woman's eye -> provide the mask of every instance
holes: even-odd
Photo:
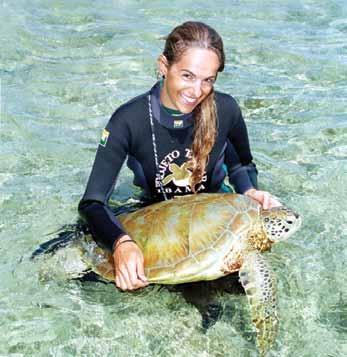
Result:
[[[189,80],[193,80],[193,76],[191,74],[185,73],[182,75],[184,79]]]
[[[215,83],[215,79],[214,78],[210,78],[205,80],[207,84],[212,85]]]

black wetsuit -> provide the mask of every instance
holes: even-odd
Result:
[[[151,128],[149,114],[148,94],[150,98],[158,158],[159,170],[164,189],[168,198],[191,193],[189,183],[189,173],[184,164],[189,160],[194,128],[192,114],[184,114],[178,117],[170,115],[160,103],[160,86],[157,82],[150,91],[131,100],[117,109],[109,121],[103,133],[102,139],[98,148],[95,160],[85,193],[79,205],[79,211],[81,215],[87,222],[95,240],[102,246],[112,250],[114,242],[125,233],[117,219],[108,205],[108,201],[111,195],[123,163],[128,158],[127,165],[134,173],[134,184],[141,187],[145,196],[153,201],[159,201],[164,199],[160,184],[156,176],[157,171],[155,162]],[[196,186],[197,192],[219,192],[227,172],[230,182],[238,193],[242,193],[252,187],[256,187],[256,169],[252,161],[248,138],[247,131],[239,106],[231,96],[219,92],[215,92],[218,120],[216,141],[209,157],[205,175],[200,183]]]

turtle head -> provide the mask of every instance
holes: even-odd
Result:
[[[283,206],[279,206],[268,210],[262,210],[261,214],[263,227],[267,235],[268,239],[273,242],[277,242],[282,241],[287,239],[297,231],[300,227],[301,223],[301,219],[299,215],[290,209]]]

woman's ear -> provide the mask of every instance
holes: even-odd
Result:
[[[161,54],[158,58],[157,62],[158,66],[158,70],[160,74],[160,76],[165,77],[167,73],[168,69],[168,62],[165,56],[166,55]]]

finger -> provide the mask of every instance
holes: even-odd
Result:
[[[127,290],[132,290],[133,288],[133,286],[130,280],[127,269],[128,268],[124,267],[120,270],[120,276],[121,278],[124,282],[126,286]]]
[[[127,287],[126,283],[122,276],[119,276],[118,281],[119,279],[119,288],[123,291],[129,290],[127,288]]]
[[[117,288],[120,288],[120,272],[116,263],[115,261],[114,266],[114,273],[115,283]]]
[[[139,258],[137,262],[137,272],[138,278],[142,281],[143,285],[144,286],[148,285],[148,281],[145,275],[144,268],[143,259]]]
[[[273,196],[269,197],[271,198],[271,202],[270,203],[271,207],[270,208],[274,207],[278,207],[282,206],[281,202],[275,197]]]
[[[120,280],[118,276],[116,276],[115,281],[116,287],[119,288],[120,288]]]
[[[130,261],[127,267],[127,271],[130,283],[132,288],[136,288],[138,283],[138,279],[137,274],[136,264],[135,264],[131,262]]]
[[[269,209],[270,203],[270,197],[269,193],[265,192],[264,191],[263,198],[263,208],[265,209]]]

